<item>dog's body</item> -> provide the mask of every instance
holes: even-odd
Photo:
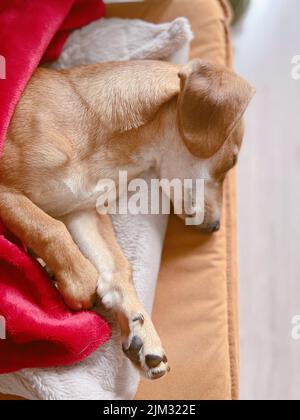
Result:
[[[117,243],[109,217],[96,214],[96,203],[99,192],[97,188],[99,180],[108,178],[117,181],[120,170],[127,171],[130,180],[153,166],[160,177],[171,179],[176,178],[205,178],[207,189],[206,197],[207,205],[203,230],[214,231],[219,228],[222,184],[228,170],[234,166],[242,139],[241,118],[254,92],[247,83],[229,71],[198,61],[182,69],[170,63],[148,62],[111,63],[80,67],[65,71],[39,69],[30,82],[17,108],[8,133],[0,168],[0,216],[10,229],[41,258],[54,273],[60,290],[67,304],[75,309],[89,308],[93,303],[96,288],[104,304],[115,312],[121,328],[125,353],[149,378],[158,378],[168,371],[168,363],[159,338],[149,317],[138,300],[132,281],[131,268]]]

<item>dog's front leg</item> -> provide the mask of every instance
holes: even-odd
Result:
[[[93,306],[96,295],[96,289],[99,275],[93,264],[86,259],[81,253],[64,224],[46,214],[26,197],[18,192],[0,188],[0,217],[9,230],[22,240],[27,247],[32,249],[36,255],[42,258],[50,269],[54,274],[58,284],[59,289],[69,307],[76,310],[87,309]]]
[[[98,287],[98,293],[104,305],[113,311],[120,326],[125,354],[142,372],[148,379],[155,379],[164,375],[169,370],[167,359],[158,335],[149,316],[139,301],[132,279],[132,270],[117,241],[110,216],[101,216],[94,210],[74,213],[64,218],[63,220],[83,254],[95,265],[101,276]]]

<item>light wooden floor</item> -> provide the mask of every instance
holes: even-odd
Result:
[[[257,87],[257,95],[248,114],[247,136],[240,161],[239,172],[239,228],[242,326],[242,398],[247,399],[300,399],[300,341],[296,342],[291,339],[291,318],[300,312],[300,116],[300,81],[293,80],[291,76],[291,61],[293,56],[300,55],[300,0],[252,0],[252,5],[244,21],[235,29],[235,43],[238,69]]]

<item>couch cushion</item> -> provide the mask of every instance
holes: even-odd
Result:
[[[172,370],[166,378],[153,382],[142,380],[136,399],[163,400],[215,399],[229,400],[238,398],[239,380],[238,292],[236,262],[235,173],[230,173],[225,186],[223,220],[222,230],[213,236],[203,236],[187,228],[175,216],[171,218],[167,235],[153,316],[155,324],[161,336],[169,358]],[[190,20],[195,36],[191,53],[192,58],[198,57],[206,59],[212,62],[231,66],[231,51],[229,29],[230,10],[224,0],[147,0],[140,4],[135,3],[109,6],[108,15],[129,18],[139,18],[156,23],[173,19],[178,16],[185,16]]]

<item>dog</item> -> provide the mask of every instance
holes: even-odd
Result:
[[[155,168],[160,178],[205,179],[205,217],[199,231],[212,233],[219,230],[222,204],[222,185],[228,171],[235,166],[243,137],[242,117],[255,91],[244,79],[229,70],[197,59],[185,66],[153,61],[114,62],[83,66],[59,71],[41,68],[36,71],[29,83],[16,109],[8,131],[0,168],[0,217],[9,229],[43,260],[55,276],[59,290],[68,306],[76,311],[93,307],[97,294],[105,307],[113,311],[120,327],[125,354],[148,379],[158,379],[169,371],[168,360],[159,337],[150,318],[139,301],[132,280],[132,270],[116,239],[110,217],[96,212],[97,187],[98,180],[110,178],[117,182],[120,169],[127,172],[130,180],[150,168]]]

